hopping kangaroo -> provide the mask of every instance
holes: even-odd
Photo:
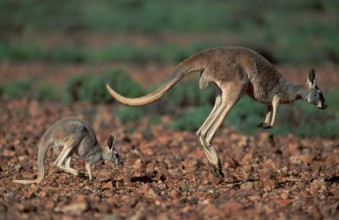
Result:
[[[250,49],[239,47],[223,47],[205,50],[193,55],[182,62],[178,65],[166,81],[156,90],[142,97],[136,98],[127,98],[120,95],[116,92],[108,85],[106,85],[109,92],[116,100],[125,105],[132,106],[140,106],[149,104],[159,99],[163,96],[179,81],[188,74],[196,72],[200,74],[200,78],[199,85],[201,89],[206,88],[210,82],[216,86],[216,99],[215,104],[209,116],[196,133],[199,141],[208,159],[211,170],[216,177],[223,177],[220,161],[211,143],[216,131],[229,111],[238,101],[244,93],[247,93],[250,97],[256,101],[267,105],[267,114],[264,122],[257,125],[263,129],[273,128],[279,104],[291,103],[299,99],[305,100],[320,109],[325,109],[326,105],[324,97],[321,90],[317,87],[316,83],[317,73],[313,68],[308,75],[306,83],[297,85],[292,83],[287,80],[278,72],[274,66],[258,53]]]
[[[13,182],[24,184],[39,183],[44,179],[45,171],[44,163],[47,150],[52,147],[59,147],[63,146],[63,150],[57,158],[54,164],[65,172],[78,176],[79,172],[71,167],[71,158],[74,153],[86,162],[85,166],[90,180],[92,179],[92,172],[91,165],[99,161],[104,160],[110,161],[118,164],[122,164],[122,161],[114,147],[115,142],[113,136],[109,136],[107,144],[104,148],[101,148],[97,141],[95,133],[88,122],[75,118],[65,118],[58,121],[47,130],[42,137],[39,145],[38,158],[38,175],[37,179],[31,180],[13,180]]]

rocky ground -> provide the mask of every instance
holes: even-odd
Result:
[[[167,116],[162,117],[160,125],[149,126],[146,119],[122,125],[114,116],[116,105],[106,106],[84,104],[64,105],[66,104],[40,103],[29,100],[0,100],[0,219],[94,219],[220,219],[225,218],[242,219],[336,219],[339,215],[339,139],[299,138],[292,135],[282,137],[263,132],[253,136],[246,136],[229,128],[221,128],[217,134],[214,143],[222,163],[225,178],[220,180],[212,176],[205,157],[192,132],[171,131],[166,126],[172,119]],[[87,180],[85,176],[76,177],[63,172],[52,166],[59,151],[48,151],[46,163],[47,173],[44,181],[40,184],[21,185],[12,182],[13,179],[32,179],[37,177],[37,155],[39,139],[47,128],[60,118],[67,116],[75,116],[88,120],[96,131],[99,143],[105,143],[109,134],[113,134],[117,140],[116,147],[124,161],[124,166],[119,166],[109,162],[100,162],[93,167],[95,177],[93,181]],[[85,173],[84,162],[77,158],[73,160],[75,168]]]

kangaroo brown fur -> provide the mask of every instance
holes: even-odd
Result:
[[[315,105],[320,109],[326,108],[326,103],[321,91],[316,85],[317,74],[315,69],[311,70],[308,76],[305,84],[293,84],[283,77],[272,64],[259,54],[253,50],[241,47],[221,47],[202,51],[193,55],[180,63],[166,81],[156,90],[144,96],[137,98],[127,98],[120,95],[116,92],[108,85],[106,85],[109,92],[116,100],[125,105],[132,106],[140,106],[149,104],[159,99],[163,96],[179,81],[188,74],[196,72],[200,74],[200,78],[199,85],[201,89],[206,88],[210,82],[216,87],[217,92],[215,104],[210,114],[206,120],[196,133],[200,144],[205,152],[214,175],[218,177],[223,177],[220,161],[211,143],[215,133],[230,110],[238,101],[243,94],[247,93],[250,97],[256,101],[267,105],[267,114],[264,122],[257,125],[263,129],[273,128],[279,104],[293,103],[296,100],[301,99]]]

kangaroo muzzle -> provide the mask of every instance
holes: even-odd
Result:
[[[317,105],[317,108],[323,110],[327,108],[327,104],[326,103],[322,103],[319,105]]]
[[[118,165],[123,165],[124,164],[122,159],[120,158],[115,158],[114,164],[115,163]]]

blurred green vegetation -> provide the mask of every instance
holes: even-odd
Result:
[[[145,62],[152,63],[156,62],[161,63],[178,63],[194,53],[204,49],[218,46],[218,42],[194,42],[184,47],[174,44],[156,44],[149,47],[143,48],[137,46],[132,43],[119,43],[113,44],[101,49],[90,48],[85,46],[82,47],[69,45],[60,47],[50,48],[35,44],[23,43],[15,44],[1,43],[0,41],[0,61],[18,61],[23,62],[34,61],[55,62],[60,63],[64,62],[73,63],[92,62],[90,63],[101,62],[124,62],[140,64],[144,64]]]
[[[9,83],[5,84],[0,84],[0,98],[7,99],[17,99],[25,97],[25,98],[38,100],[39,101],[60,101],[61,99],[56,88],[49,83],[39,79],[30,77],[29,77]]]
[[[210,86],[202,90],[199,87],[199,85],[198,80],[185,80],[187,81],[180,82],[168,92],[168,94],[160,100],[161,104],[183,107],[197,106],[207,104],[212,104],[214,103],[214,99],[215,93],[214,89]]]
[[[123,107],[117,112],[116,116],[120,121],[124,123],[130,121],[135,121],[139,119],[140,119],[145,116],[145,115],[143,110],[145,109],[138,107]]]
[[[99,103],[109,103],[113,102],[113,98],[111,96],[107,91],[106,86],[107,82],[111,87],[115,88],[118,92],[124,94],[129,97],[135,97],[143,95],[143,88],[129,76],[130,75],[121,69],[106,69],[103,73],[99,75],[95,75],[94,73],[88,73],[76,75],[71,76],[65,84],[65,102],[71,103],[77,101],[87,101],[94,104]]]
[[[71,45],[61,43],[50,47],[41,45],[39,40],[19,38],[27,33],[50,35],[52,38],[55,33],[67,36],[74,34],[86,35],[86,33],[124,33],[130,35],[136,33],[154,36],[165,35],[169,33],[198,35],[202,33],[217,34],[223,33],[228,39],[222,42],[213,42],[221,46],[225,44],[235,44],[251,47],[265,53],[275,62],[286,62],[295,64],[304,63],[310,63],[339,62],[339,46],[336,42],[339,36],[339,1],[310,0],[278,1],[262,0],[257,1],[237,0],[224,1],[218,0],[207,1],[201,0],[189,0],[185,1],[175,0],[165,2],[156,0],[117,0],[113,1],[105,0],[42,1],[36,0],[0,0],[0,25],[2,40],[0,47],[0,60],[20,61],[25,60],[43,60],[63,62],[102,61],[113,60],[139,62],[154,60],[162,62],[176,62],[187,56],[189,49],[184,50],[178,45],[157,45],[146,48],[131,46],[129,41],[122,45],[116,44],[100,49],[85,47],[79,42],[75,40]],[[207,38],[201,50],[209,47],[214,38]],[[94,51],[93,56],[87,51]],[[163,55],[157,60],[158,54]],[[194,53],[199,48],[193,48]]]
[[[283,29],[284,27],[274,27],[273,23],[285,24],[285,26],[291,25],[292,31],[299,27],[296,23],[307,23],[313,21],[323,21],[324,16],[336,15],[339,3],[337,1],[305,0],[286,1],[282,0],[271,1],[267,0],[252,1],[240,0],[221,1],[217,0],[208,1],[200,0],[188,0],[184,2],[177,0],[164,2],[156,0],[117,0],[113,1],[107,0],[99,0],[95,1],[87,0],[59,1],[17,0],[0,0],[1,26],[27,30],[41,31],[58,29],[60,31],[84,30],[97,31],[105,31],[110,30],[120,32],[128,32],[132,30],[138,32],[190,32],[212,31],[219,32],[221,28],[231,28],[237,31],[242,31],[254,28],[260,28],[267,25],[277,29]],[[316,26],[312,29],[304,28],[306,32],[318,31]],[[297,20],[298,18],[304,21]]]
[[[96,75],[92,72],[84,73],[69,77],[64,86],[63,90],[61,90],[55,86],[37,77],[28,77],[7,83],[0,83],[0,98],[5,99],[22,99],[20,98],[34,99],[40,101],[63,102],[68,103],[72,103],[80,101],[87,102],[94,104],[99,104],[112,103],[114,100],[107,91],[106,87],[106,83],[110,84],[113,88],[129,97],[136,97],[144,94],[144,90],[141,85],[136,82],[122,69],[107,69],[100,74]]]

